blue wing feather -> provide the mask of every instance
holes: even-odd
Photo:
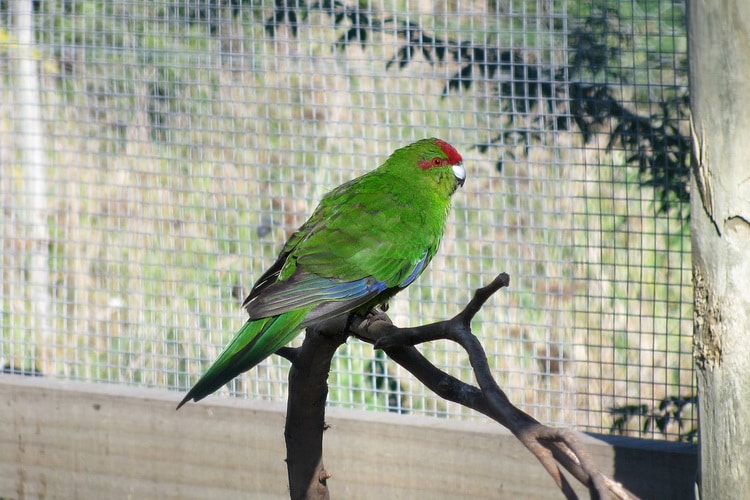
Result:
[[[416,278],[420,276],[425,267],[427,263],[428,253],[429,252],[425,251],[421,259],[417,263],[412,271],[398,286],[401,288],[405,288],[411,284]]]
[[[386,283],[370,277],[348,282],[344,282],[318,276],[312,273],[298,272],[286,280],[276,282],[264,287],[263,293],[251,298],[245,305],[251,319],[257,319],[281,314],[296,309],[318,305],[324,303],[339,303],[335,310],[340,310],[339,314],[351,309],[372,299],[387,289]],[[329,312],[325,317],[330,317],[334,315]]]

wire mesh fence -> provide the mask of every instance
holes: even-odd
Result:
[[[687,75],[684,3],[669,1],[440,0],[423,2],[271,1],[13,1],[0,4],[2,221],[2,360],[4,372],[170,388],[177,402],[246,319],[239,303],[326,191],[378,165],[396,148],[429,135],[447,139],[463,154],[469,177],[456,197],[446,236],[428,272],[391,302],[389,314],[397,325],[415,325],[454,316],[477,288],[506,270],[512,285],[484,308],[474,325],[500,383],[512,400],[545,423],[658,437],[690,438],[695,419],[691,337],[692,296],[687,205]],[[431,396],[414,378],[369,346],[353,340],[337,354],[330,378],[330,405],[473,419],[474,413]],[[284,400],[288,362],[274,355],[221,391],[224,396]],[[428,359],[464,380],[472,380],[466,355],[449,342],[421,346]]]

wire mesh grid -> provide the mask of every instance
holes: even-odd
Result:
[[[463,153],[469,180],[457,195],[441,250],[418,282],[392,300],[389,314],[397,325],[416,325],[454,316],[476,289],[506,270],[512,284],[485,306],[473,325],[509,398],[544,422],[657,437],[682,438],[695,422],[692,404],[690,249],[686,223],[685,145],[686,45],[681,2],[439,1],[414,4],[397,2],[64,1],[3,3],[0,63],[3,69],[0,157],[3,204],[1,359],[7,372],[187,390],[245,320],[238,304],[327,190],[380,164],[392,150],[422,137],[441,136]],[[336,356],[329,381],[331,405],[475,419],[473,412],[431,396],[414,378],[367,345],[351,340]],[[287,362],[274,355],[220,391],[238,398],[285,399]],[[436,365],[467,381],[473,380],[465,353],[446,341],[420,347]]]

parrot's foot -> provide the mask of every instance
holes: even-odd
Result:
[[[357,313],[351,313],[348,318],[347,325],[347,330],[356,337],[362,338],[371,342],[379,340],[377,338],[373,338],[369,335],[362,336],[362,332],[373,333],[372,326],[377,323],[382,322],[387,325],[392,325],[390,319],[381,307],[371,307],[365,314]]]

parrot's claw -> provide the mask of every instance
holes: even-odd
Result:
[[[366,331],[375,323],[379,321],[389,320],[382,307],[383,306],[376,306],[369,309],[364,313],[350,313],[347,320],[347,331],[351,332],[354,336],[358,336],[358,331]]]

